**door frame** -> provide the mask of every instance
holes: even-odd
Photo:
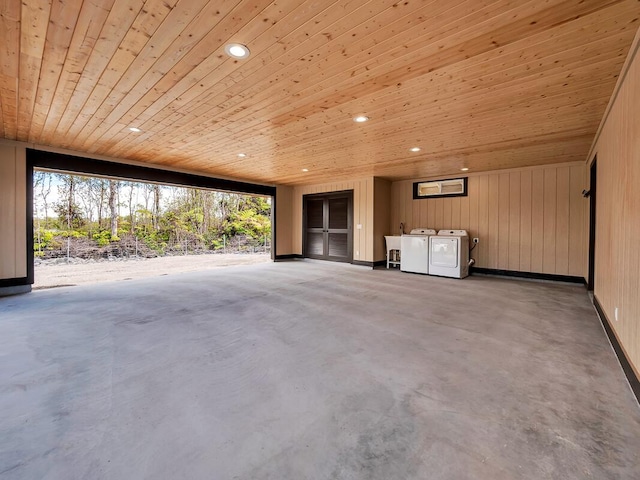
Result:
[[[353,198],[354,190],[347,190],[309,194],[303,195],[302,202],[302,254],[303,258],[314,258],[307,255],[307,200],[312,199],[312,200],[338,198],[342,198],[346,197],[348,201],[347,222],[348,226],[347,241],[347,256],[346,260],[334,258],[322,258],[323,261],[331,261],[343,263],[353,263]]]

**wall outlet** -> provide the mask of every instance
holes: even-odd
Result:
[[[359,255],[359,251],[356,251],[355,254],[356,257],[360,256]]]
[[[618,309],[619,311],[618,307],[615,307],[614,313],[614,317],[616,322],[619,320],[618,315]]]
[[[356,228],[359,230],[362,229],[362,224],[357,224]]]
[[[478,237],[474,237],[472,240],[474,244],[478,244],[479,243],[479,239]]]

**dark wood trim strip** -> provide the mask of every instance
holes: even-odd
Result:
[[[0,288],[5,288],[9,287],[29,285],[34,282],[30,281],[28,277],[18,277],[16,278],[0,279]]]
[[[494,275],[512,277],[533,279],[540,280],[556,281],[580,284],[587,284],[583,277],[540,273],[530,272],[524,272],[507,270],[493,269],[478,267],[471,267],[470,272],[472,274],[479,274]]]
[[[26,186],[25,190],[26,194],[26,261],[27,281],[29,285],[33,284],[35,276],[34,271],[34,236],[33,213],[34,198],[33,195],[33,166],[29,160],[27,154],[26,167]]]
[[[374,262],[368,261],[353,260],[351,263],[354,265],[361,266],[365,266],[373,268],[374,266]]]
[[[351,262],[353,265],[362,266],[367,266],[373,268],[377,267],[378,266],[386,265],[386,260],[373,261],[366,261],[354,260]]]
[[[147,167],[87,158],[38,150],[27,149],[27,160],[32,167],[64,171],[74,173],[127,179],[174,185],[186,186],[211,189],[224,191],[268,196],[275,197],[276,187],[217,178]]]
[[[270,220],[271,224],[271,249],[270,256],[272,261],[276,261],[277,241],[277,231],[276,222],[277,214],[276,209],[277,199],[275,193],[271,198],[271,216]]]
[[[286,261],[296,259],[301,259],[305,258],[302,255],[298,254],[286,254],[282,255],[276,255],[274,260],[277,261]]]
[[[617,357],[624,373],[635,396],[640,404],[640,380],[630,363],[611,326],[610,322],[596,296],[594,294],[593,303],[603,327]]]

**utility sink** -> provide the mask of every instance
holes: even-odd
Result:
[[[385,236],[386,245],[387,251],[392,250],[400,250],[401,246],[401,236],[397,235],[398,236]]]

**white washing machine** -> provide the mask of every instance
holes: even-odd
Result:
[[[430,247],[429,260],[429,274],[432,275],[459,278],[466,278],[469,274],[469,238],[466,230],[440,230],[436,236],[430,237],[429,242]]]
[[[436,231],[432,229],[412,229],[409,234],[403,234],[400,239],[401,245],[400,271],[406,272],[428,274],[429,272],[429,240],[432,235],[436,235]]]

